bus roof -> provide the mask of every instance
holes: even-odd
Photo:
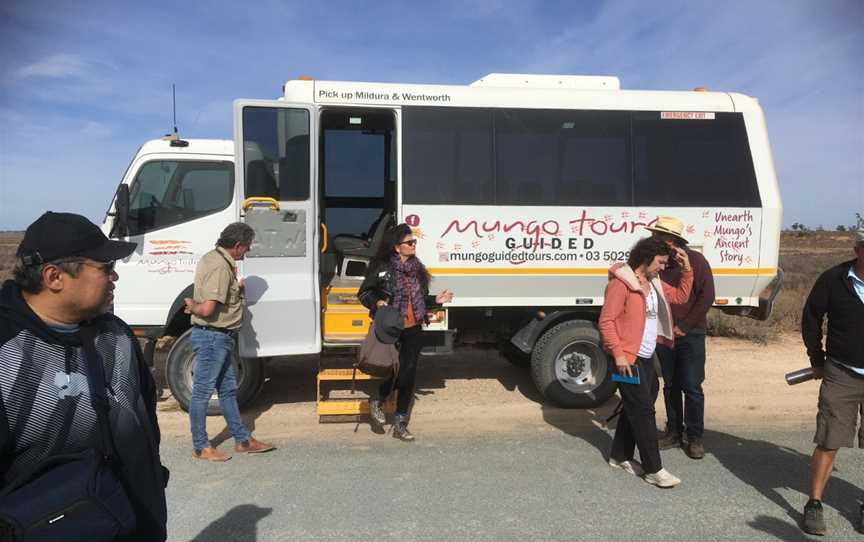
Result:
[[[446,85],[304,80],[289,80],[284,86],[282,100],[289,102],[342,105],[391,106],[496,107],[625,110],[735,112],[757,105],[757,101],[744,95],[721,92],[637,90],[620,90],[617,77],[605,76],[574,76],[507,74],[490,74],[470,85]]]

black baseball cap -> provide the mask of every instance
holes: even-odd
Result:
[[[108,262],[122,259],[130,255],[136,249],[137,243],[109,240],[97,226],[80,214],[49,212],[45,213],[28,227],[17,251],[17,256],[26,265],[39,265],[65,258],[81,257],[101,262]]]
[[[389,305],[385,305],[377,309],[373,321],[374,331],[378,340],[382,343],[387,344],[395,344],[399,338],[404,327],[403,319],[398,309]]]

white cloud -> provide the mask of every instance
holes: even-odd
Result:
[[[57,54],[20,68],[15,75],[18,79],[39,78],[37,77],[50,78],[84,77],[87,73],[87,64],[80,56],[71,54]]]

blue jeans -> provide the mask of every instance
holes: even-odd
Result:
[[[667,414],[667,430],[681,434],[686,430],[687,439],[702,438],[704,431],[704,407],[705,401],[702,387],[705,371],[705,334],[689,333],[683,337],[676,337],[674,349],[658,344],[657,353],[661,364],[664,383],[664,397]]]
[[[199,450],[210,446],[209,439],[206,430],[206,416],[208,404],[214,390],[218,390],[220,408],[232,435],[237,443],[248,441],[251,435],[241,419],[236,397],[237,384],[232,360],[235,344],[233,335],[195,327],[190,336],[195,354],[192,395],[189,409],[190,423],[194,449]]]

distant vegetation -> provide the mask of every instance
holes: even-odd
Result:
[[[23,232],[0,232],[0,283],[11,275],[12,268],[14,264],[15,254],[18,245],[23,236]]]
[[[835,231],[843,232],[848,231],[855,231],[864,228],[864,216],[860,213],[855,213],[855,223],[848,225],[837,225]],[[815,230],[813,230],[804,224],[795,221],[789,228],[794,232],[804,234],[813,231],[827,231],[822,225],[817,226]]]

